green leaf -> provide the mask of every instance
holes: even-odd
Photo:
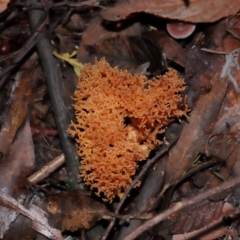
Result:
[[[78,77],[79,75],[80,77],[81,71],[83,68],[83,64],[80,62],[75,58],[72,58],[76,56],[77,52],[75,51],[74,50],[71,54],[67,53],[59,54],[55,51],[54,50],[53,55],[56,57],[62,60],[63,60],[73,66],[74,70],[74,71]]]

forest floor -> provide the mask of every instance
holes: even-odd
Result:
[[[240,103],[240,67],[239,63],[240,45],[240,1],[168,0],[108,0],[64,1],[31,0],[2,2],[0,17],[0,210],[0,239],[28,239],[79,239],[83,240],[110,239],[124,240],[141,239],[147,240],[190,239],[239,239],[240,169]]]

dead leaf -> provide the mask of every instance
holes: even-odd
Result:
[[[160,74],[166,70],[166,62],[165,57],[159,44],[146,38],[141,38],[137,36],[122,37],[118,36],[118,37],[107,39],[100,44],[99,45],[89,46],[86,47],[91,57],[93,63],[95,58],[100,59],[104,57],[110,64],[112,67],[117,66],[121,69],[127,69],[131,72],[134,73],[139,66],[146,63],[150,63],[150,67],[146,70],[151,74]]]
[[[189,123],[186,123],[181,134],[177,144],[172,151],[171,151],[167,162],[165,184],[163,192],[172,184],[181,179],[186,171],[190,169],[199,152],[204,152],[204,145],[206,141],[207,137],[204,132],[205,128],[215,119],[221,106],[227,87],[228,83],[226,79],[220,79],[215,79],[211,92],[201,97],[197,104],[195,108],[191,113],[191,117],[188,119]]]
[[[32,228],[31,227],[31,219],[27,218],[24,216],[20,214],[19,214],[12,224],[10,226],[9,230],[5,232],[4,236],[3,237],[4,240],[25,240],[26,238],[30,240],[35,239],[37,239],[37,232]],[[16,232],[18,232],[17,236],[16,233]],[[45,238],[44,240],[46,240]]]
[[[16,201],[16,200],[0,190],[0,205],[1,205],[7,208],[13,209],[17,214],[21,214],[31,219],[32,221],[32,227],[37,231],[41,233],[45,236],[51,239],[61,240],[62,236],[59,230],[53,228],[49,226],[46,216],[46,213],[35,205],[32,205],[30,209],[27,209]]]
[[[227,31],[233,35],[233,36],[239,40],[240,40],[240,29],[238,28],[233,28],[235,27],[231,28],[228,28]]]
[[[130,50],[129,42],[128,41],[126,37],[121,37],[120,36],[116,37],[107,39],[100,44],[92,46],[86,46],[86,49],[91,57],[91,61],[94,61],[95,58],[101,59],[101,58],[105,57],[108,62],[109,62],[111,66],[117,66],[121,69],[125,69],[132,63],[131,65],[135,65],[133,60],[131,59],[131,55],[129,54]],[[130,70],[134,70],[130,66]]]
[[[27,119],[17,135],[15,140],[8,153],[0,163],[0,189],[4,189],[4,191],[12,196],[13,195],[17,197],[21,195],[22,188],[26,183],[26,177],[32,173],[35,161],[34,146],[33,144],[31,131],[29,122]]]
[[[218,156],[223,159],[227,159],[235,146],[239,143],[240,139],[240,125],[239,121],[240,115],[240,105],[239,103],[234,106],[230,108],[227,108],[221,115],[215,124],[207,142],[205,150],[208,156],[211,155]]]
[[[0,218],[0,222],[1,226],[0,229],[0,238],[2,239],[4,235],[8,230],[12,222],[14,222],[17,217],[18,217],[18,213],[15,211],[11,209],[1,206],[1,203],[0,205],[0,213],[1,211]]]
[[[222,212],[217,220],[213,220],[211,223],[207,224],[201,228],[197,230],[188,232],[183,234],[174,234],[172,238],[174,240],[190,239],[207,240],[217,239],[221,236],[227,236],[229,232],[229,228],[226,225],[223,220],[224,217],[222,217],[220,216],[226,214],[225,209],[228,208],[227,212],[232,211],[229,209],[233,208],[230,204],[226,203],[225,203],[223,207]],[[201,218],[196,219],[196,221],[198,224],[201,220]],[[210,208],[210,216],[213,212]],[[208,211],[206,212],[202,212],[205,213],[207,215]],[[231,206],[226,206],[226,205],[230,205]],[[232,234],[229,236],[233,236]],[[231,226],[230,229],[232,229]]]
[[[16,85],[14,86],[11,98],[11,102],[9,106],[8,110],[4,118],[4,122],[1,128],[0,135],[0,152],[4,155],[7,153],[14,139],[19,128],[23,122],[24,119],[27,113],[27,109],[30,99],[32,91],[31,92],[31,87],[32,79],[29,72],[25,70],[21,71],[18,72],[17,77]]]
[[[235,14],[239,11],[240,7],[240,0],[233,1],[229,2],[229,0],[217,0],[213,1],[197,0],[191,0],[187,1],[179,0],[147,0],[143,1],[139,0],[130,0],[128,1],[123,1],[115,5],[114,7],[105,9],[101,12],[101,16],[105,19],[112,21],[118,21],[125,18],[134,13],[140,12],[144,12],[156,15],[156,16],[164,18],[196,23],[203,22],[214,22],[224,17]]]
[[[229,33],[229,29],[240,29],[240,16],[238,15],[234,15],[236,16],[231,16],[221,20],[213,24],[207,25],[203,32],[203,34],[199,42],[201,42],[202,46],[200,47],[205,47],[207,48],[221,53],[222,52],[229,53],[238,48],[240,44],[239,40],[235,38]]]
[[[92,60],[89,60],[88,53],[85,48],[88,44],[88,46],[99,45],[105,40],[111,38],[126,36],[133,36],[140,35],[143,29],[143,26],[138,22],[134,23],[120,24],[119,28],[118,29],[118,25],[114,26],[108,26],[105,22],[105,26],[101,17],[95,17],[88,23],[88,27],[86,29],[83,33],[82,39],[79,46],[78,51],[77,57],[79,61],[83,63],[89,62]]]
[[[136,62],[144,64],[149,62],[150,64],[148,71],[151,75],[161,75],[167,68],[166,59],[161,47],[157,42],[152,40],[148,38],[135,36],[129,36],[128,39],[131,51],[130,54],[133,53],[132,56],[133,59],[136,59]]]
[[[30,126],[28,121],[26,121],[23,127],[20,131],[13,144],[11,147],[9,152],[0,163],[0,189],[6,193],[17,198],[26,198],[22,191],[22,187],[26,185],[26,177],[31,173],[33,169],[35,156],[34,155],[34,149],[32,139]],[[17,213],[11,209],[0,206],[0,239],[8,229],[10,225],[15,219],[17,217]]]
[[[240,103],[238,103],[233,106],[233,107],[225,109],[225,110],[221,115],[218,120],[215,124],[210,137],[212,137],[216,135],[220,135],[225,134],[235,133],[240,131],[240,121],[239,123],[240,115]]]
[[[67,23],[66,26],[67,29],[74,30],[79,32],[86,28],[87,24],[86,19],[84,19],[82,15],[78,13],[73,13],[71,17]],[[63,27],[59,25],[57,28],[59,27],[61,28]],[[67,41],[68,43],[69,45],[69,41]]]
[[[208,92],[211,86],[210,81],[215,74],[218,73],[220,74],[223,68],[225,60],[226,55],[223,53],[228,53],[240,47],[240,42],[227,33],[227,29],[233,27],[238,27],[240,22],[238,16],[233,16],[222,20],[214,24],[208,26],[192,44],[186,47],[185,52],[185,71],[188,78],[187,82],[191,87],[195,91],[200,94]],[[239,83],[239,71],[235,71],[232,68],[232,75]],[[202,50],[205,48],[213,51],[212,53]]]
[[[163,49],[164,53],[165,53],[167,58],[177,63],[182,66],[184,66],[185,62],[185,54],[183,49],[182,46],[166,33],[166,31],[158,30],[157,31],[153,30],[153,31],[143,33],[143,36],[146,38],[150,39],[151,41],[155,41],[159,43],[159,44]]]
[[[6,9],[9,2],[9,0],[1,0],[0,3],[0,12],[4,11]]]
[[[216,155],[221,159],[226,159],[226,161],[211,168],[201,172],[199,172],[194,176],[192,177],[195,185],[199,188],[204,186],[204,190],[211,189],[218,186],[224,181],[226,181],[232,175],[234,166],[236,162],[239,146],[235,144],[233,145],[235,146],[229,148],[226,147],[221,145],[220,149],[225,149],[218,152],[223,152],[221,156],[221,154]],[[224,200],[227,194],[232,191],[227,190],[212,196],[208,199],[217,202],[215,201],[220,201]],[[214,154],[215,156],[216,154],[216,148]]]
[[[180,234],[193,231],[201,228],[208,225],[214,221],[215,220],[224,215],[222,212],[222,210],[224,203],[223,201],[217,202],[211,202],[207,200],[201,202],[183,210],[176,213],[168,218],[168,220],[173,222],[171,226],[171,234]],[[207,212],[208,214],[205,213]]]
[[[107,212],[106,208],[103,204],[88,197],[84,196],[80,196],[77,191],[73,192],[67,192],[49,196],[46,201],[47,205],[47,210],[50,216],[49,218],[49,222],[52,226],[61,230],[62,231],[70,231],[74,232],[80,229],[89,229],[95,225]]]
[[[214,54],[210,54],[201,50],[200,47],[190,47],[186,49],[185,50],[185,71],[188,78],[187,82],[191,87],[197,94],[197,95],[209,92],[211,88],[211,82],[210,82],[212,78],[216,73],[220,73],[223,65],[224,64],[224,60],[221,55]]]

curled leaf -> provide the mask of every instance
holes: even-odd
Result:
[[[79,196],[77,192],[69,192],[53,195],[48,197],[47,202],[47,210],[50,216],[49,221],[51,225],[55,227],[64,231],[68,230],[73,232],[79,229],[89,229],[95,225],[97,221],[103,218],[107,211],[104,205],[88,197],[84,196]]]
[[[102,11],[101,16],[107,20],[116,21],[124,19],[133,13],[142,12],[150,13],[159,17],[176,20],[196,23],[201,22],[214,22],[224,17],[235,14],[239,11],[240,7],[240,0],[233,1],[225,0],[206,1],[204,0],[191,0],[187,1],[179,0],[148,0],[144,1],[138,0],[130,0],[128,1],[123,1],[111,8]]]

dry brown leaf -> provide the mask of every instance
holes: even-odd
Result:
[[[4,190],[4,192],[12,196],[19,198],[20,196],[24,199],[24,195],[22,193],[22,187],[27,183],[24,181],[26,178],[26,176],[30,174],[32,169],[33,169],[35,156],[34,155],[34,149],[31,132],[30,125],[28,121],[26,121],[23,127],[20,131],[18,135],[10,149],[9,154],[7,154],[0,164],[0,189]],[[0,238],[2,237],[6,230],[8,230],[10,223],[14,221],[17,216],[17,213],[11,209],[6,208],[0,205]]]
[[[205,25],[207,26],[204,30],[203,34],[200,40],[201,47],[204,47],[213,50],[217,52],[224,52],[229,53],[238,48],[239,48],[240,44],[238,39],[232,36],[231,32],[231,28],[235,30],[240,29],[240,17],[239,15],[235,15],[226,18],[219,21],[214,24],[209,25]]]
[[[172,236],[172,240],[194,239],[203,240],[221,239],[222,236],[228,235],[228,228],[222,224],[222,219],[218,219],[220,220],[215,220],[213,223],[209,224],[198,230],[196,230],[192,232],[181,234],[177,234]],[[232,236],[231,234],[230,236]],[[236,237],[235,239],[237,239]]]
[[[164,18],[190,22],[196,23],[203,22],[214,22],[224,17],[235,14],[239,11],[240,7],[240,0],[233,1],[225,0],[205,1],[207,0],[191,0],[187,1],[179,0],[144,0],[146,1],[138,0],[130,0],[121,2],[115,6],[102,11],[101,16],[107,20],[116,21],[121,20],[134,13],[140,12],[144,12],[156,15],[156,16]]]
[[[212,131],[206,144],[206,151],[207,155],[214,155],[219,157],[223,159],[227,159],[230,154],[235,146],[239,143],[240,139],[240,125],[239,121],[240,113],[240,107],[239,103],[234,106],[230,108],[228,108],[223,112],[218,120],[215,124]]]
[[[195,48],[190,47],[185,49],[185,72],[188,77],[189,77],[187,82],[191,87],[197,94],[202,94],[208,92],[211,87],[211,83],[210,82],[214,75],[221,72],[223,64],[224,64],[224,59],[221,55],[217,54],[210,54],[207,52],[201,50],[201,46],[197,45],[199,47],[193,47]]]
[[[224,204],[222,208],[222,203],[221,201],[217,203],[212,203],[210,202],[204,205],[203,204],[202,212],[200,212],[200,217],[196,217],[196,221],[192,220],[191,220],[193,224],[192,223],[193,226],[195,221],[198,226],[202,219],[205,220],[208,218],[210,221],[212,217],[212,220],[207,224],[203,225],[203,227],[197,230],[188,232],[189,233],[174,235],[172,239],[175,240],[189,239],[208,240],[216,239],[220,238],[220,236],[226,235],[229,231],[225,221],[223,221],[223,216],[226,216],[227,213],[232,213],[235,209],[233,205],[226,202]],[[219,211],[221,207],[221,214]],[[213,208],[210,208],[212,204]],[[204,216],[201,218],[202,214]],[[238,238],[234,238],[232,239],[236,239]],[[198,210],[198,205],[197,208]],[[188,217],[190,216],[185,216]],[[234,235],[229,235],[232,236]]]
[[[0,12],[4,11],[4,9],[5,11],[9,2],[9,0],[1,0],[0,3]]]
[[[140,35],[144,27],[137,22],[129,26],[124,26],[120,25],[119,30],[118,27],[112,27],[112,28],[107,26],[103,24],[103,19],[99,17],[94,17],[89,23],[87,28],[86,29],[83,33],[79,48],[78,47],[78,52],[77,56],[80,62],[84,63],[89,62],[91,62],[88,56],[88,52],[86,51],[85,46],[90,45],[100,44],[105,40],[111,38],[113,38],[119,36],[133,36]],[[125,31],[120,31],[120,30],[124,30]]]
[[[49,222],[52,226],[61,230],[62,231],[70,231],[74,232],[80,229],[89,229],[95,225],[97,221],[103,218],[103,216],[108,212],[103,204],[85,196],[80,196],[75,192],[67,192],[59,194],[49,196],[47,199],[47,210],[50,216]]]
[[[189,170],[193,162],[196,158],[199,153],[204,151],[204,145],[206,141],[207,137],[204,132],[205,128],[208,127],[211,122],[213,122],[217,115],[222,103],[222,101],[226,91],[228,83],[226,79],[219,79],[215,79],[211,92],[201,97],[197,104],[195,108],[191,113],[191,117],[189,119],[189,123],[186,123],[177,144],[174,148],[170,155],[167,163],[165,184],[163,192],[172,184],[181,179],[185,171]]]
[[[185,62],[185,58],[184,51],[181,45],[177,42],[171,37],[165,32],[167,31],[157,30],[159,31],[154,31],[146,32],[142,35],[152,41],[155,41],[159,43],[159,44],[163,49],[164,53],[165,53],[167,58],[177,63],[182,66],[184,66]]]
[[[1,211],[0,218],[0,222],[1,226],[0,229],[0,238],[2,239],[9,228],[12,222],[14,222],[18,216],[18,213],[15,211],[11,209],[1,206],[1,203],[0,205],[0,213]]]
[[[12,224],[10,226],[9,230],[5,232],[4,236],[3,237],[4,240],[22,240],[28,238],[29,240],[32,239],[37,239],[37,236],[38,232],[31,227],[31,219],[28,218],[20,214],[19,214]],[[20,233],[16,236],[16,232]],[[46,240],[45,238],[44,240]]]
[[[218,153],[218,157],[222,159],[228,159],[223,163],[222,161],[222,164],[209,169],[207,169],[204,171],[199,172],[194,176],[192,177],[195,185],[199,188],[204,186],[204,192],[208,189],[212,189],[215,187],[219,186],[222,182],[223,181],[229,179],[229,178],[233,173],[233,169],[235,164],[237,160],[237,157],[239,146],[236,146],[236,142],[234,145],[235,147],[233,151],[231,145],[230,148],[224,146],[224,142],[219,149],[223,148],[222,152],[223,152],[221,156],[218,151],[218,149],[213,149],[215,150],[214,155],[217,151]],[[214,201],[220,201],[224,199],[229,192],[229,190],[214,195],[208,198],[211,200]],[[232,152],[231,154],[229,153]]]
[[[21,214],[27,217],[32,220],[32,226],[35,230],[39,232],[45,236],[51,239],[61,240],[62,236],[60,231],[49,226],[46,216],[46,213],[35,205],[32,205],[30,209],[27,209],[16,200],[5,193],[1,190],[0,191],[0,205],[1,205],[9,209],[13,209],[16,214]]]
[[[223,53],[229,53],[238,48],[240,48],[240,41],[231,36],[233,35],[227,33],[227,29],[234,27],[239,27],[240,19],[237,15],[220,21],[214,24],[210,25],[206,28],[201,36],[194,41],[190,46],[185,49],[185,74],[189,77],[187,82],[195,92],[199,93],[203,93],[209,91],[210,87],[210,81],[216,73],[221,73],[225,61]],[[239,84],[239,71],[233,70],[232,75]],[[214,52],[208,53],[207,49]],[[196,47],[191,47],[194,45]]]
[[[211,202],[207,200],[205,200],[188,208],[178,212],[169,217],[168,220],[172,221],[174,222],[172,226],[171,227],[171,233],[173,234],[177,234],[189,232],[199,229],[207,225],[208,225],[218,218],[223,215],[222,210],[224,202],[223,201],[217,202]]]
[[[145,72],[143,73],[154,75],[159,75],[166,70],[166,62],[165,57],[159,44],[155,41],[150,40],[150,38],[141,37],[135,36],[128,36],[130,37],[122,36],[123,37],[117,36],[118,37],[106,39],[100,44],[93,46],[87,46],[86,48],[89,53],[89,58],[93,64],[96,58],[98,59],[105,58],[110,64],[113,67],[117,66],[120,69],[126,69],[130,72],[135,74]]]
[[[25,121],[23,126],[20,130],[15,140],[8,153],[5,157],[0,163],[0,189],[4,189],[5,192],[11,195],[13,194],[18,197],[21,195],[21,189],[26,183],[26,177],[32,173],[34,166],[35,160],[34,147],[32,139],[32,135],[29,120]]]
[[[240,103],[237,104],[231,108],[227,108],[219,119],[216,123],[211,133],[211,137],[217,135],[233,133],[239,132],[240,130],[240,124],[239,120],[240,116]]]
[[[238,28],[228,28],[227,31],[233,35],[233,36],[239,40],[240,40],[240,29]]]
[[[18,81],[16,81],[16,85],[13,89],[12,95],[11,98],[11,102],[5,117],[4,122],[1,128],[0,135],[0,152],[4,155],[7,153],[12,143],[19,128],[23,122],[24,119],[27,113],[27,109],[30,99],[32,91],[31,88],[32,79],[28,71],[24,70],[18,72],[17,77]]]

